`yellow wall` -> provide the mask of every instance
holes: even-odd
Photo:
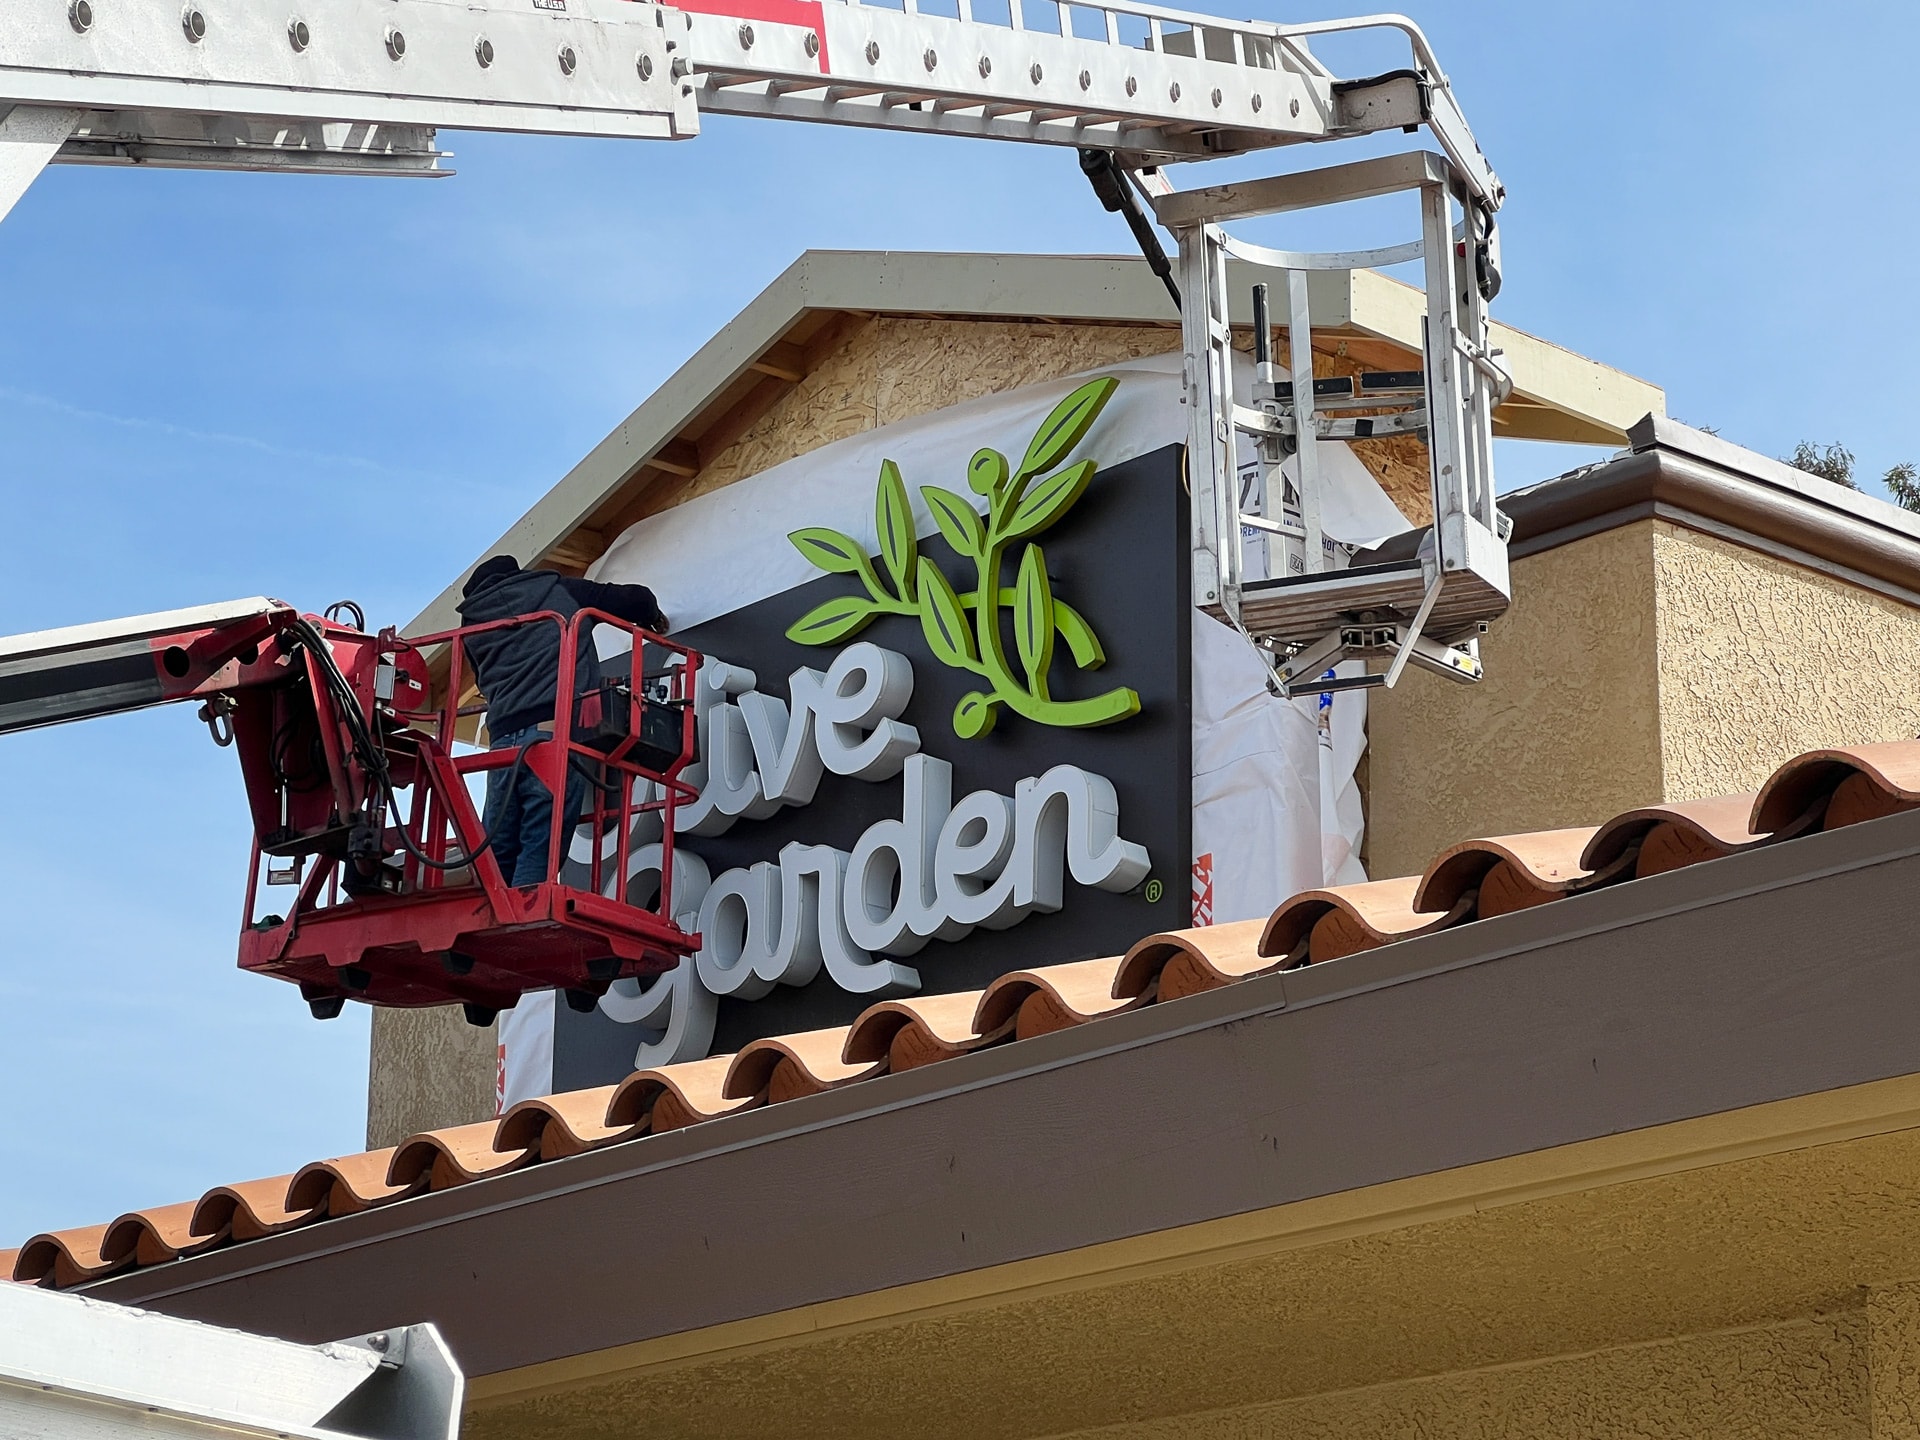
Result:
[[[1906,1077],[1571,1145],[723,1325],[471,1380],[468,1440],[596,1440],[645,1432],[652,1440],[894,1440],[1027,1440],[1045,1436],[1196,1437],[1632,1437],[1637,1440],[1715,1440],[1727,1436],[1920,1437],[1920,1231],[1911,1222],[1920,1168],[1920,1077]]]
[[[1701,1440],[1824,1440],[1896,1433],[1870,1430],[1868,1323],[1863,1307],[1835,1315],[1541,1361],[1397,1382],[1267,1405],[1070,1432],[1071,1440],[1400,1440],[1538,1440],[1548,1437],[1697,1438]]]

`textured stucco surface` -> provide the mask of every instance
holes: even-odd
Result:
[[[1920,610],[1837,579],[1665,521],[1653,521],[1652,536],[1656,590],[1662,762],[1667,799],[1685,799],[1752,790],[1783,760],[1810,749],[1831,745],[1911,738],[1920,733]]]
[[[1438,851],[1462,839],[1599,822],[1620,811],[1662,798],[1661,746],[1654,652],[1657,635],[1652,521],[1648,520],[1519,560],[1512,567],[1513,605],[1481,642],[1487,678],[1472,687],[1414,670],[1393,691],[1373,692],[1370,700],[1369,865],[1374,877],[1419,874]]]
[[[1418,873],[1443,847],[1467,838],[1600,822],[1638,804],[1751,791],[1786,759],[1821,746],[1906,738],[1920,734],[1920,610],[1839,579],[1664,520],[1647,519],[1520,560],[1513,567],[1514,605],[1482,643],[1488,678],[1471,688],[1418,672],[1371,700],[1369,872],[1377,877]]]
[[[644,1428],[656,1440],[1022,1437],[1270,1406],[1239,1429],[1152,1428],[1138,1433],[1711,1436],[1721,1434],[1864,1435],[1868,1391],[1860,1321],[1832,1316],[1857,1310],[1867,1289],[1920,1276],[1920,1130],[1905,1129],[1484,1208],[1319,1244],[1013,1296],[998,1303],[617,1372],[539,1398],[490,1400],[470,1414],[468,1440],[610,1440]],[[1904,1293],[1870,1310],[1882,1357],[1873,1406],[1891,1422],[1913,1415],[1920,1305]],[[1485,1372],[1552,1362],[1529,1381]],[[1659,1344],[1690,1336],[1710,1338],[1662,1351]],[[1754,1428],[1769,1414],[1785,1428]]]
[[[1715,1440],[1838,1440],[1869,1436],[1863,1314],[1855,1311],[1777,1326],[1686,1338],[1537,1363],[1429,1378],[1262,1406],[1073,1432],[1073,1440],[1349,1440],[1537,1440],[1541,1437],[1711,1437]]]
[[[367,1147],[384,1148],[420,1131],[487,1119],[496,1113],[497,1026],[468,1026],[458,1006],[408,1010],[374,1009],[372,1019]]]

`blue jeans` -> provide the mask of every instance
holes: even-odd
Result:
[[[492,841],[491,851],[507,883],[518,888],[547,881],[547,857],[552,821],[552,796],[547,786],[534,775],[530,767],[533,756],[531,752],[516,772],[511,765],[488,771],[483,824]],[[564,797],[562,863],[566,854],[565,846],[577,826],[590,794],[591,782],[576,765],[569,765]],[[543,741],[552,743],[549,734],[535,727],[493,738],[490,749],[500,750]]]

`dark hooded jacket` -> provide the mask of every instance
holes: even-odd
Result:
[[[552,621],[507,628],[468,638],[464,647],[488,706],[488,729],[495,737],[510,734],[553,719],[559,676],[559,633]],[[567,618],[582,609],[598,609],[646,629],[663,630],[666,623],[652,591],[645,586],[600,583],[541,570],[513,570],[504,574],[481,575],[457,607],[464,623],[471,625],[551,610]],[[580,633],[574,685],[576,694],[585,693],[599,684],[600,669],[588,629]]]

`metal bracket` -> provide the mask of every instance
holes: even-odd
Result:
[[[15,105],[0,118],[0,220],[4,218],[38,175],[54,158],[81,120],[82,112],[76,109]]]

